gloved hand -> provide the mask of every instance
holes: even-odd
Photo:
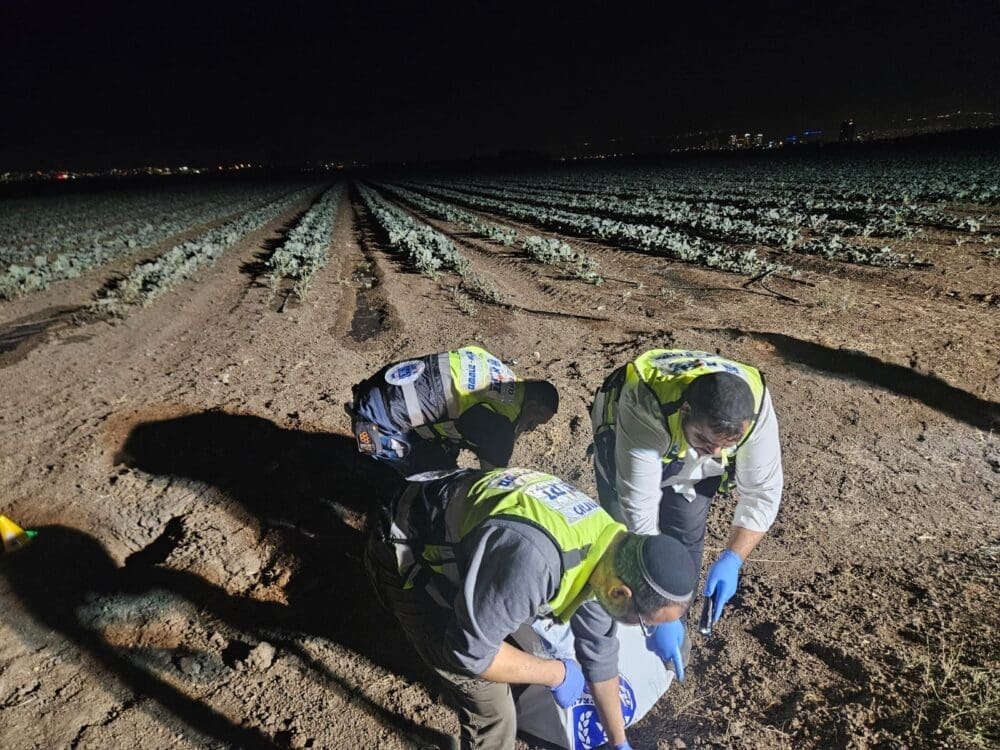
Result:
[[[585,682],[581,668],[575,661],[568,659],[560,659],[565,667],[565,677],[559,685],[550,689],[558,705],[562,708],[569,708],[581,697],[584,688]]]
[[[618,744],[614,746],[614,750],[633,750],[631,746],[628,741],[624,742],[625,743]]]
[[[704,589],[704,596],[713,598],[713,625],[721,618],[723,608],[737,591],[739,571],[743,563],[742,559],[736,552],[726,549],[709,569]]]
[[[680,682],[684,681],[684,667],[681,649],[685,636],[685,624],[679,619],[674,621],[657,625],[651,634],[646,639],[646,647],[654,653],[664,662],[673,662],[675,675]]]

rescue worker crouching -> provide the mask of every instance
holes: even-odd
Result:
[[[511,468],[490,471],[464,470],[414,475],[373,525],[366,547],[365,564],[380,602],[395,615],[416,652],[441,678],[460,715],[462,748],[513,748],[516,729],[515,709],[509,683],[547,685],[561,707],[573,706],[588,681],[598,714],[613,747],[629,750],[619,698],[616,622],[642,625],[647,634],[647,647],[674,662],[681,678],[681,644],[673,627],[690,604],[697,572],[684,546],[670,537],[632,535],[586,495],[556,477],[532,470]],[[537,658],[504,641],[524,623],[546,616],[569,624],[575,637],[577,661]]]
[[[739,496],[727,545],[708,571],[703,592],[713,603],[713,622],[718,621],[725,605],[736,592],[741,565],[775,520],[782,497],[783,477],[777,420],[763,376],[756,368],[705,352],[655,348],[614,371],[598,389],[592,409],[595,469],[600,503],[631,530],[643,534],[665,533],[685,544],[698,570],[702,563],[708,510],[714,496],[735,486]]]
[[[455,350],[389,364],[371,377],[353,387],[354,401],[344,406],[352,419],[352,426],[361,453],[393,466],[402,476],[421,471],[456,468],[458,454],[463,447],[476,453],[483,468],[507,466],[517,437],[549,421],[558,410],[558,392],[552,384],[543,380],[521,380],[498,358],[481,348],[470,346]]]

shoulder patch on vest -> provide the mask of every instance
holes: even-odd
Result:
[[[528,483],[546,475],[531,469],[514,468],[505,470],[490,479],[487,486],[492,489],[513,489],[521,487]]]
[[[424,371],[425,367],[424,361],[416,360],[402,362],[392,367],[386,372],[384,377],[387,383],[398,386],[406,385],[417,380]]]
[[[600,510],[599,504],[587,495],[564,481],[557,479],[530,485],[523,490],[524,493],[564,516],[571,525]]]

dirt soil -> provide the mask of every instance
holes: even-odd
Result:
[[[652,346],[715,350],[763,369],[779,415],[786,475],[785,500],[777,523],[743,570],[741,589],[711,638],[695,636],[686,685],[674,687],[630,733],[633,747],[871,748],[988,747],[998,743],[1000,510],[1000,262],[947,232],[929,231],[907,248],[934,263],[929,269],[887,270],[783,256],[803,272],[796,282],[774,277],[742,289],[743,278],[567,238],[599,261],[607,282],[597,288],[440,221],[479,274],[505,293],[508,305],[483,304],[455,293],[456,278],[416,275],[394,254],[352,190],[340,206],[327,266],[317,275],[306,302],[282,304],[252,269],[304,204],[225,254],[215,266],[120,321],[81,320],[66,313],[86,303],[104,279],[93,273],[0,308],[0,511],[40,532],[32,547],[0,560],[0,748],[409,748],[442,746],[458,725],[433,682],[373,599],[358,559],[365,510],[386,484],[357,461],[343,408],[352,384],[390,360],[477,343],[507,360],[522,376],[550,378],[563,394],[558,418],[519,442],[513,463],[545,469],[593,492],[588,411],[591,394],[610,370]],[[734,500],[720,497],[713,507],[707,559],[723,545]]]

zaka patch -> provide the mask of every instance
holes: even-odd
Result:
[[[466,393],[478,393],[494,401],[505,403],[513,403],[516,396],[516,377],[513,371],[498,358],[491,356],[481,356],[474,351],[462,350],[460,362],[459,385]]]
[[[408,384],[417,380],[425,370],[425,363],[417,359],[400,363],[390,368],[384,375],[386,382],[392,385],[400,386]]]
[[[599,504],[587,495],[564,481],[554,478],[549,481],[530,485],[524,489],[524,493],[564,516],[571,525],[600,510]]]
[[[724,371],[739,375],[740,371],[733,363],[717,358],[707,352],[686,351],[676,352],[672,351],[655,357],[651,363],[661,372],[668,375],[678,375],[693,369],[706,368],[716,371]]]
[[[504,470],[491,478],[487,486],[492,489],[512,489],[521,487],[528,483],[549,476],[539,472],[528,469],[516,468]]]

